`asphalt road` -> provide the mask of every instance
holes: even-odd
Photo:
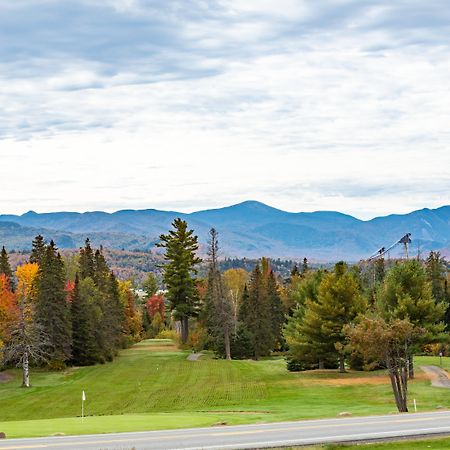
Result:
[[[431,380],[432,386],[444,388],[450,388],[450,381],[448,373],[443,369],[437,366],[429,365],[431,366],[421,366],[421,368]]]
[[[0,449],[18,450],[23,449],[68,449],[75,450],[82,449],[99,450],[134,449],[138,450],[147,449],[155,450],[170,449],[247,449],[332,442],[341,442],[446,433],[450,434],[450,410],[430,413],[416,413],[397,415],[317,420],[247,425],[144,432],[42,438],[5,440],[0,442]]]

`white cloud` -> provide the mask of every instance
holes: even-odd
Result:
[[[449,186],[448,118],[450,114],[450,51],[445,37],[436,38],[437,16],[427,14],[421,24],[404,8],[402,17],[392,4],[322,1],[317,3],[290,1],[206,1],[172,2],[110,0],[111,16],[88,20],[89,2],[82,9],[69,2],[79,22],[86,20],[84,35],[69,24],[66,35],[61,28],[28,30],[37,41],[64,36],[64,42],[40,48],[40,56],[30,56],[27,63],[6,50],[0,68],[0,156],[3,169],[0,184],[3,195],[1,212],[107,209],[156,207],[189,211],[253,198],[293,211],[327,209],[339,210],[364,217],[450,203],[444,186]],[[48,2],[48,15],[64,12],[56,3]],[[10,41],[18,45],[22,38],[13,34]],[[30,15],[38,5],[27,2]],[[438,1],[430,11],[437,11]]]

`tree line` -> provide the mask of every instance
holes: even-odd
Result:
[[[68,365],[88,365],[112,360],[120,348],[124,348],[139,338],[142,325],[141,313],[136,307],[134,294],[128,282],[118,281],[106,262],[101,249],[92,249],[88,238],[84,247],[80,248],[76,273],[73,280],[67,277],[65,264],[53,241],[47,244],[42,236],[37,236],[33,241],[29,260],[12,271],[4,246],[0,255],[0,346],[2,353],[2,364],[15,364],[23,368],[23,385],[29,387],[29,364],[43,365],[57,370]]]

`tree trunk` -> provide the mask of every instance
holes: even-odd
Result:
[[[230,334],[227,326],[226,329],[224,331],[224,340],[225,354],[226,360],[231,360],[231,356],[230,339]]]
[[[180,322],[181,324],[181,341],[184,345],[187,341],[189,336],[189,330],[188,317],[182,317]]]
[[[339,355],[339,372],[341,373],[345,373],[345,364],[344,355]]]
[[[324,364],[323,360],[319,360],[319,362],[318,366],[319,370],[323,370],[324,368]]]
[[[29,363],[28,354],[29,353],[25,352],[23,357],[23,361],[22,368],[23,376],[22,387],[30,388],[29,373]]]
[[[408,367],[402,367],[402,394],[403,402],[404,412],[408,412],[407,402],[408,398]]]
[[[397,368],[395,366],[388,362],[388,370],[392,388],[397,408],[399,412],[408,412],[407,403],[407,367],[403,367]]]
[[[401,404],[400,398],[394,372],[391,372],[389,369],[389,375],[391,383],[392,389],[394,396],[394,397],[398,411],[401,412],[402,405]]]
[[[414,367],[413,354],[409,355],[409,362],[408,367],[409,375],[409,379],[414,379]]]

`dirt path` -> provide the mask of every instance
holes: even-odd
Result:
[[[192,353],[188,355],[187,360],[192,361],[198,361],[199,359],[203,354],[200,352],[198,353]]]
[[[437,366],[421,366],[421,368],[431,380],[432,386],[446,388],[450,388],[450,380],[449,375],[446,371],[441,368]]]

